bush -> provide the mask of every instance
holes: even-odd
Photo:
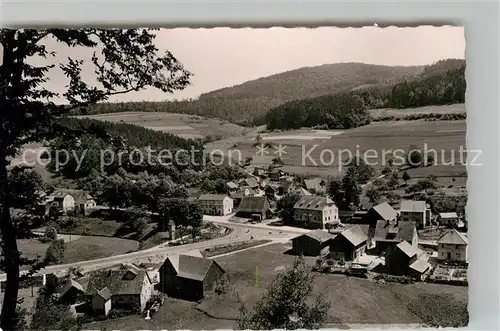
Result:
[[[137,314],[140,312],[140,308],[136,303],[128,308],[115,308],[111,309],[108,315],[109,318],[111,319],[123,317],[130,315]]]
[[[49,264],[51,264],[60,263],[64,257],[65,251],[65,243],[63,239],[59,239],[61,240],[56,240],[52,242],[52,243],[47,250],[45,258],[45,262]]]
[[[48,240],[53,241],[57,239],[57,230],[55,229],[56,228],[51,226],[47,228],[45,232],[45,236]]]

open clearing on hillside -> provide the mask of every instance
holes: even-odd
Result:
[[[375,119],[383,117],[387,117],[392,116],[396,118],[403,118],[408,115],[431,114],[445,114],[466,113],[465,104],[452,104],[454,105],[434,106],[429,106],[416,108],[400,109],[387,108],[381,109],[373,109],[369,110],[371,117]]]
[[[210,136],[222,139],[235,136],[240,136],[246,133],[247,129],[238,125],[222,120],[202,117],[194,115],[157,112],[121,112],[119,113],[112,113],[83,116],[76,116],[76,118],[88,118],[113,122],[118,123],[122,122],[142,126],[154,130],[171,133],[187,139],[200,138]]]
[[[412,176],[419,177],[424,177],[430,174],[437,176],[462,176],[466,173],[464,163],[466,159],[465,133],[466,125],[465,120],[449,121],[431,121],[418,120],[414,121],[398,121],[374,122],[366,126],[346,130],[339,134],[328,137],[323,140],[296,140],[296,136],[306,135],[319,136],[314,130],[300,130],[287,132],[284,139],[274,138],[278,136],[284,137],[284,133],[268,134],[271,145],[266,151],[267,158],[255,157],[258,150],[254,145],[256,141],[254,137],[243,137],[237,142],[228,147],[224,140],[210,144],[207,149],[236,149],[240,151],[243,157],[251,156],[260,161],[265,158],[270,164],[277,151],[275,145],[283,144],[284,152],[281,157],[284,163],[283,170],[291,173],[302,174],[312,174],[320,176],[337,175],[339,170],[340,160],[345,161],[350,155],[355,156],[365,157],[367,162],[378,168],[383,168],[391,157],[396,162],[402,162],[404,155],[414,146],[428,152],[437,151],[435,161],[439,165],[413,170]]]
[[[466,309],[468,297],[467,287],[451,286],[421,283],[407,285],[387,283],[378,283],[363,279],[341,275],[325,275],[315,274],[313,294],[323,293],[331,302],[328,320],[328,327],[346,328],[345,324],[355,323],[368,324],[400,324],[441,322],[443,326],[449,326],[458,321],[462,321],[467,314]],[[291,245],[275,244],[251,249],[222,257],[216,259],[227,272],[230,278],[230,285],[224,295],[209,294],[200,304],[167,298],[164,304],[150,321],[138,316],[132,316],[88,324],[85,329],[160,329],[230,329],[235,327],[236,319],[239,315],[240,304],[237,300],[237,294],[245,304],[247,309],[251,309],[273,278],[285,268],[290,267],[295,257],[284,253]],[[311,266],[315,263],[315,258],[306,258],[306,263]],[[255,274],[258,266],[258,278]]]

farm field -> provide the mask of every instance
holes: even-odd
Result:
[[[136,241],[118,238],[90,236],[71,235],[71,242],[69,235],[58,236],[66,241],[66,250],[62,263],[66,263],[77,262],[108,257],[110,256],[124,254],[132,251],[136,251],[139,247],[139,243]],[[19,248],[25,257],[30,258],[35,258],[39,256],[43,259],[47,249],[51,243],[42,243],[36,239],[23,239],[18,241]]]
[[[437,153],[435,160],[439,165],[426,168],[413,169],[410,175],[416,177],[424,177],[430,174],[440,177],[465,175],[465,166],[459,163],[466,161],[466,152],[461,157],[460,146],[465,150],[465,136],[466,124],[464,120],[450,121],[430,121],[419,120],[415,121],[399,121],[375,122],[365,126],[343,131],[330,131],[331,135],[326,135],[324,131],[316,130],[300,130],[283,133],[269,134],[264,137],[271,143],[271,147],[267,149],[266,160],[270,165],[276,151],[275,146],[282,144],[286,153],[282,154],[283,170],[297,174],[334,175],[338,173],[340,160],[346,160],[349,155],[355,156],[357,152],[362,157],[368,149],[370,154],[366,154],[367,161],[381,168],[388,159],[393,158],[397,162],[398,158],[402,158],[412,145],[430,152],[435,149]],[[208,148],[212,150],[216,148],[238,149],[244,158],[251,155],[254,159],[253,163],[261,165],[263,157],[255,156],[258,150],[254,145],[256,141],[254,137],[240,140],[229,147],[222,142],[214,142]],[[300,140],[299,137],[304,135],[308,138],[316,134],[317,139],[306,139]],[[453,161],[455,165],[447,165]]]
[[[323,293],[327,295],[332,304],[329,313],[328,327],[348,328],[350,324],[419,324],[440,321],[444,326],[456,323],[467,323],[463,319],[467,304],[467,288],[465,287],[420,283],[408,285],[387,283],[376,283],[368,280],[340,275],[316,275],[313,294]],[[199,303],[168,299],[150,321],[138,316],[132,316],[88,324],[85,329],[227,329],[234,328],[240,305],[237,296],[245,303],[247,309],[251,309],[253,305],[264,292],[266,287],[278,273],[291,265],[295,257],[284,254],[291,246],[282,244],[275,244],[252,249],[222,257],[216,259],[230,275],[230,285],[226,293],[221,295],[211,294]],[[315,262],[315,258],[306,258],[306,263],[312,266]],[[258,277],[255,276],[258,266]]]
[[[378,118],[392,116],[396,118],[403,118],[408,115],[431,114],[445,114],[466,113],[465,104],[452,104],[454,105],[434,106],[429,106],[416,108],[400,109],[385,108],[383,109],[370,109],[369,111],[373,119],[377,119]]]
[[[171,133],[187,139],[201,138],[210,136],[222,139],[230,137],[243,135],[248,129],[226,121],[217,119],[206,118],[194,115],[157,112],[122,112],[120,113],[113,113],[83,116],[76,116],[76,118],[88,118],[113,122],[117,123],[121,122],[130,124],[139,125],[151,129]]]

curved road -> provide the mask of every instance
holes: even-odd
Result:
[[[134,252],[126,254],[112,256],[105,258],[78,262],[67,264],[49,266],[39,271],[36,275],[49,274],[77,266],[86,269],[97,269],[127,261],[132,259],[145,258],[161,254],[164,255],[171,255],[184,253],[195,249],[200,250],[219,245],[248,241],[252,237],[259,240],[264,239],[271,240],[275,242],[284,242],[308,230],[284,227],[278,228],[261,224],[241,224],[228,221],[234,215],[222,216],[224,217],[212,216],[204,216],[204,221],[211,222],[233,229],[233,232],[223,237],[205,241],[177,246],[168,246],[168,244],[162,244],[149,249]],[[6,275],[0,273],[0,281],[5,281]]]

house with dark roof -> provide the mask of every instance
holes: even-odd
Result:
[[[64,213],[73,212],[78,214],[87,215],[96,208],[96,203],[93,197],[87,192],[82,190],[68,189],[56,189],[50,195],[51,200],[47,200],[52,204],[49,206],[56,208]]]
[[[259,185],[261,189],[265,190],[265,189],[270,182],[270,178],[266,177],[261,180]]]
[[[442,212],[444,213],[439,213],[438,216],[437,220],[439,223],[441,225],[450,227],[454,227],[458,226],[459,222],[459,218],[456,212]]]
[[[322,194],[326,192],[326,188],[325,181],[323,178],[318,177],[316,178],[305,179],[304,182],[305,187],[308,191],[312,191],[316,194]]]
[[[228,190],[227,193],[230,194],[236,193],[238,191],[239,185],[231,181],[230,181],[226,183],[227,189]]]
[[[421,229],[425,227],[430,224],[431,218],[431,213],[430,206],[424,201],[404,200],[401,202],[400,211],[401,221],[405,222],[408,221],[412,221],[416,223],[417,229]]]
[[[259,184],[256,178],[252,177],[246,177],[248,178],[243,178],[238,181],[238,184],[241,186],[247,186],[254,190],[258,188],[259,186]]]
[[[297,186],[292,180],[289,181],[282,181],[279,183],[278,190],[278,195],[282,195],[281,196],[289,193],[293,193],[298,187]]]
[[[203,194],[198,197],[197,202],[201,209],[204,215],[212,215],[223,216],[231,214],[233,211],[233,199],[226,195],[214,194]]]
[[[374,230],[373,239],[375,243],[375,251],[379,253],[383,253],[389,250],[389,249],[403,241],[407,241],[411,245],[416,247],[418,244],[418,236],[415,222],[409,221],[404,222],[400,221],[392,222],[390,221],[378,220]]]
[[[67,279],[62,281],[62,283],[56,288],[55,292],[55,296],[58,303],[73,304],[77,302],[79,298],[83,297],[85,291],[81,284],[79,284],[76,280],[72,279]]]
[[[325,255],[329,250],[329,246],[331,241],[335,236],[323,230],[315,230],[303,234],[296,237],[292,239],[292,249],[293,253],[297,255],[312,256],[316,256]]]
[[[159,270],[160,278],[160,282],[158,286],[160,290],[170,296],[187,300],[199,300],[203,298],[206,293],[214,290],[216,286],[220,283],[225,274],[225,270],[214,260],[188,255],[169,255],[162,265]]]
[[[352,225],[340,233],[331,241],[329,249],[331,258],[336,259],[343,259],[347,261],[352,261],[365,254],[368,237],[369,227],[368,225],[360,225]]]
[[[465,234],[461,233],[455,229],[451,229],[444,234],[437,240],[438,246],[438,260],[445,261],[453,261],[468,262],[468,239]]]
[[[278,168],[273,168],[269,173],[268,175],[270,179],[274,181],[278,181],[281,177],[285,176],[286,174],[282,169]]]
[[[85,288],[85,295],[91,304],[93,310],[107,315],[112,308],[118,308],[142,311],[150,298],[153,289],[153,285],[146,271],[138,268],[119,268],[115,269],[103,270],[91,272],[89,276],[77,281]]]
[[[247,196],[242,198],[237,211],[236,214],[237,217],[250,218],[254,219],[258,221],[263,220],[269,218],[271,214],[269,201],[266,196]]]
[[[312,193],[311,193],[305,189],[301,187],[300,187],[296,189],[292,192],[292,194],[296,194],[300,196],[300,197],[307,196],[312,196]]]
[[[294,223],[298,226],[313,229],[325,229],[329,225],[334,225],[339,224],[338,209],[334,202],[331,199],[327,197],[311,195],[312,196],[304,196],[294,204]]]
[[[266,175],[266,169],[260,166],[255,166],[253,170],[252,174],[259,177],[262,177]]]
[[[277,198],[279,190],[279,185],[276,183],[270,183],[265,187],[264,191],[267,198],[271,200],[275,200]]]
[[[372,207],[371,207],[361,219],[357,220],[358,224],[368,224],[372,226],[372,227],[376,226],[377,221],[381,220],[393,222],[397,220],[398,214],[394,208],[387,202],[384,202]]]
[[[428,261],[429,256],[422,250],[404,240],[398,244],[390,248],[386,255],[385,260],[386,269],[388,273],[399,276],[411,276],[419,279],[432,267]]]

